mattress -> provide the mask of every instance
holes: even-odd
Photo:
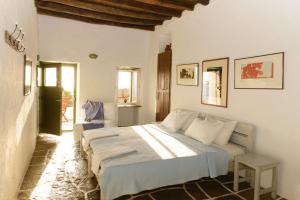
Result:
[[[116,145],[128,145],[135,148],[140,153],[121,158],[102,162],[100,171],[94,172],[98,180],[101,190],[102,200],[110,200],[125,194],[133,194],[142,191],[164,186],[176,184],[199,179],[206,176],[215,177],[221,175],[227,174],[228,170],[229,157],[229,153],[224,149],[217,147],[205,145],[200,142],[182,134],[169,132],[160,125],[147,125],[119,128],[112,128],[112,131],[119,134],[119,136],[91,141],[90,145],[92,149],[99,145],[105,145],[109,144]]]
[[[77,141],[75,142],[80,141],[81,143],[80,138],[80,136],[83,134],[84,130],[83,131],[83,126],[82,124],[87,122],[79,122],[75,124],[74,125],[74,141]],[[104,120],[104,128],[113,127],[114,125],[114,121],[112,120]],[[98,121],[96,120],[93,121],[96,123],[95,121]]]

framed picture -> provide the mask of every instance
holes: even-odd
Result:
[[[31,91],[32,79],[32,60],[30,59],[25,55],[24,58],[24,79],[23,83],[24,87],[24,96],[29,95]]]
[[[229,59],[228,57],[226,58],[222,58],[210,60],[207,60],[203,61],[202,66],[202,94],[201,103],[203,104],[216,106],[223,107],[227,107],[228,91],[228,73]]]
[[[198,78],[199,64],[197,63],[193,63],[191,64],[185,64],[177,65],[177,85],[194,86],[198,86]]]
[[[283,89],[284,81],[284,52],[279,52],[281,53],[277,53],[252,57],[237,59],[235,61],[234,89]]]

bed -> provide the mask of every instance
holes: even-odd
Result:
[[[103,102],[104,115],[104,119],[103,124],[104,122],[104,128],[113,127],[115,127],[117,124],[117,116],[116,107],[115,103],[111,102]],[[83,119],[85,119],[85,114],[83,109],[81,109],[80,114],[79,120],[74,125],[74,140],[77,141],[82,141],[81,138],[82,135],[84,130],[83,128],[83,124],[86,123],[97,123],[101,122],[98,120],[94,120],[90,122],[87,122]]]
[[[219,145],[212,145],[208,146],[191,138],[184,135],[180,132],[172,132],[166,128],[158,124],[152,124],[137,126],[117,128],[110,128],[98,130],[93,130],[92,134],[96,135],[115,133],[111,137],[95,138],[88,138],[83,137],[83,143],[84,149],[88,154],[89,167],[91,174],[95,174],[99,183],[101,190],[101,199],[110,200],[126,194],[134,194],[146,190],[153,189],[164,186],[178,184],[204,177],[215,177],[226,174],[232,169],[234,157],[252,150],[253,144],[253,126],[245,123],[238,123],[229,144],[221,146]],[[115,159],[107,159],[103,161],[98,161],[95,152],[99,147],[104,148],[111,148],[124,145],[132,147],[137,151]],[[218,119],[227,121],[226,119],[218,118]]]

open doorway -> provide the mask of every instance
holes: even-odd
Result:
[[[37,71],[41,73],[41,75],[39,75],[41,80],[39,86],[39,127],[41,132],[53,134],[60,135],[62,131],[69,131],[73,130],[73,125],[75,121],[76,115],[76,80],[77,64],[62,63],[44,62],[40,62],[40,69]]]
[[[73,126],[75,121],[76,106],[75,102],[76,98],[76,75],[75,77],[76,67],[73,66],[75,65],[62,65],[61,74],[62,94],[62,131],[68,131],[73,130]]]

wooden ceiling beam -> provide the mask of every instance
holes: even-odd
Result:
[[[192,3],[185,0],[135,0],[135,1],[144,3],[152,5],[159,6],[166,8],[174,9],[182,11],[185,10],[193,10],[195,3]]]
[[[207,5],[210,3],[210,0],[197,0],[197,3],[199,3],[206,6]]]
[[[186,4],[190,4],[195,5],[199,3],[203,5],[208,5],[210,2],[210,0],[161,0],[164,1],[181,2],[185,2]]]
[[[48,9],[37,8],[38,13],[43,15],[47,15],[64,18],[80,21],[81,21],[94,24],[98,24],[115,26],[129,28],[139,29],[143,30],[154,31],[155,27],[156,26],[150,25],[138,25],[122,23],[108,21],[96,19],[94,18],[84,17],[72,14],[56,11],[46,10]]]
[[[133,11],[106,5],[97,4],[79,0],[40,0],[40,1],[57,3],[61,4],[78,8],[84,9],[101,13],[111,14],[116,15],[128,17],[143,19],[160,20],[166,20],[171,18],[172,17],[151,13],[147,13],[139,11]]]
[[[37,9],[40,14],[62,17],[96,24],[101,24],[146,30],[154,30],[156,25],[161,25],[164,20],[171,19],[171,17],[180,17],[184,10],[193,10],[195,5],[199,3],[203,5],[208,5],[211,0],[35,0]]]
[[[178,10],[174,9],[166,8],[160,6],[147,4],[148,3],[144,3],[133,0],[85,0],[89,2],[103,4],[112,6],[120,8],[125,9],[136,11],[141,11],[147,13],[152,13],[166,16],[179,17],[180,17],[182,12]]]
[[[76,15],[83,17],[92,18],[100,20],[114,22],[130,24],[141,25],[159,25],[163,23],[163,21],[161,20],[157,20],[141,19],[129,17],[119,16],[110,14],[100,13],[93,11],[83,9],[75,7],[60,4],[49,2],[40,1],[37,3],[37,7],[46,10],[53,11],[57,11],[57,12],[69,14]]]

